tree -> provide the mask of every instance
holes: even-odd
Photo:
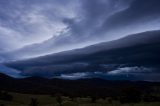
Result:
[[[97,95],[92,95],[91,98],[91,102],[94,103],[95,103],[98,98]]]
[[[109,104],[112,104],[113,101],[112,98],[109,98],[108,101]]]
[[[36,98],[31,98],[31,101],[29,106],[38,106],[38,102]]]
[[[62,106],[63,99],[61,95],[62,94],[56,94],[56,101],[58,102],[59,106]]]
[[[70,97],[71,101],[75,101],[76,100],[76,96],[72,95],[69,95],[69,99]]]

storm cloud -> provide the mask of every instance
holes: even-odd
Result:
[[[153,30],[160,30],[160,8],[160,4],[159,0],[96,0],[13,0],[1,0],[0,3],[0,48],[1,52],[7,52],[9,51],[8,55],[18,55],[19,58],[32,57],[44,55],[51,53],[59,52],[72,49],[80,48],[97,43],[109,41],[123,37],[127,35],[132,34]]]
[[[8,50],[11,49],[15,49],[28,45],[36,43],[39,43],[52,37],[58,36],[58,33],[66,28],[67,26],[62,22],[63,18],[73,18],[75,14],[74,13],[74,6],[71,5],[74,4],[70,1],[67,2],[63,0],[60,2],[57,0],[29,0],[4,0],[6,1],[2,0],[0,2],[0,40],[2,43],[2,47],[0,48],[4,48]]]

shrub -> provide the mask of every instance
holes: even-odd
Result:
[[[0,92],[0,100],[8,101],[12,101],[13,100],[13,96],[7,92]]]

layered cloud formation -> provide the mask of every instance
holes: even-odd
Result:
[[[28,45],[42,42],[52,37],[58,36],[60,32],[65,30],[67,26],[63,21],[64,18],[74,18],[75,16],[75,7],[73,6],[77,5],[71,1],[66,2],[65,0],[26,0],[1,0],[0,3],[0,34],[1,50],[6,50],[15,49]]]
[[[97,43],[117,39],[125,36],[131,34],[153,30],[160,30],[160,6],[159,8],[160,2],[159,0],[111,0],[13,0],[1,0],[0,3],[0,52],[12,51],[8,55],[19,55],[19,58],[24,57],[30,57],[48,54],[62,51],[72,49],[78,48]]]

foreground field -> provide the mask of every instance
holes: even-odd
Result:
[[[47,79],[36,77],[29,78],[23,79],[15,79],[2,74],[0,74],[0,106],[160,106],[160,83],[158,82],[132,81],[111,81],[99,79],[91,79],[71,80],[51,79]]]
[[[105,100],[101,99],[99,99],[93,102],[91,98],[88,97],[84,98],[72,98],[72,99],[68,97],[61,97],[62,101],[61,99],[62,104],[59,104],[58,100],[57,102],[57,97],[53,97],[49,95],[36,95],[26,94],[10,93],[13,97],[13,100],[11,101],[5,101],[0,100],[0,106],[160,106],[160,102],[152,102],[148,103],[143,102],[131,104],[121,104],[120,102],[116,101],[110,101],[107,97]],[[32,104],[31,102],[31,98],[35,98],[36,100],[36,104]]]

